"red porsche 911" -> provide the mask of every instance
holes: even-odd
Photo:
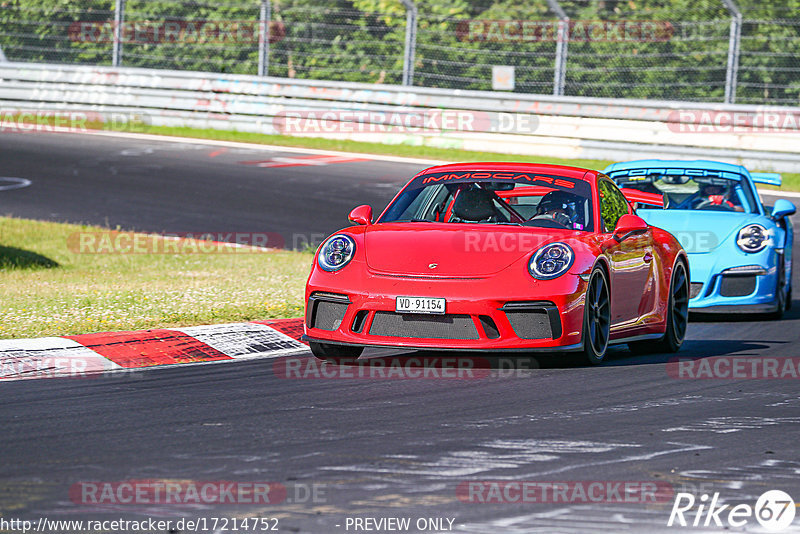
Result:
[[[331,236],[319,247],[306,288],[305,338],[317,358],[333,361],[357,358],[367,346],[456,351],[581,352],[588,363],[602,363],[609,345],[627,343],[633,351],[675,352],[681,347],[687,327],[689,291],[688,263],[685,252],[673,236],[636,216],[632,203],[663,205],[661,196],[634,190],[620,190],[608,177],[594,170],[543,164],[473,163],[436,166],[420,172],[403,188],[374,223],[370,206],[355,207],[348,218],[355,224]]]

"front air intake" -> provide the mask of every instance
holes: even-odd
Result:
[[[515,333],[521,339],[535,340],[540,339],[559,339],[562,334],[562,329],[560,315],[556,306],[551,302],[544,301],[540,302],[508,302],[501,309],[505,314]]]
[[[337,330],[341,325],[350,302],[349,298],[345,295],[318,292],[312,294],[307,305],[307,315],[306,319],[308,327],[329,331]]]
[[[740,297],[752,294],[756,288],[756,276],[746,276],[736,275],[732,276],[724,275],[720,285],[720,295],[727,297]]]
[[[369,334],[375,336],[433,339],[477,340],[480,336],[470,315],[428,315],[398,314],[393,312],[379,311],[376,312],[369,330]]]

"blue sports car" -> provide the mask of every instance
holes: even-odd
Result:
[[[694,312],[748,313],[767,313],[779,319],[791,305],[792,291],[791,282],[793,231],[789,216],[796,212],[795,205],[784,199],[777,200],[771,209],[762,204],[755,183],[781,185],[781,175],[772,173],[751,173],[741,166],[711,161],[640,160],[612,164],[603,171],[621,187],[662,195],[665,207],[640,206],[636,213],[652,225],[667,230],[676,237],[688,253],[691,279],[690,310]]]

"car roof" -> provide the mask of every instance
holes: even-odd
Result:
[[[604,171],[606,173],[623,170],[633,169],[662,167],[677,168],[698,169],[730,172],[745,175],[747,174],[746,168],[738,165],[709,160],[672,160],[650,159],[637,160],[615,163],[607,167]]]
[[[428,168],[419,173],[418,176],[432,173],[454,171],[508,171],[529,173],[552,174],[558,175],[578,180],[583,179],[588,180],[593,179],[600,173],[595,170],[577,167],[538,163],[510,162],[466,162],[452,164],[440,165]]]

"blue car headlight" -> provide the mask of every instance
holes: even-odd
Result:
[[[355,253],[356,246],[354,240],[349,236],[342,234],[331,236],[321,247],[318,256],[318,264],[321,269],[329,272],[338,271],[349,263],[352,259]]]
[[[736,242],[740,249],[746,253],[756,253],[761,251],[767,246],[769,236],[766,228],[758,224],[750,224],[739,231]]]
[[[538,250],[532,257],[529,262],[528,267],[529,272],[532,277],[539,280],[548,280],[556,278],[565,273],[573,264],[575,255],[571,247],[565,243],[559,242],[555,242],[547,245]]]

